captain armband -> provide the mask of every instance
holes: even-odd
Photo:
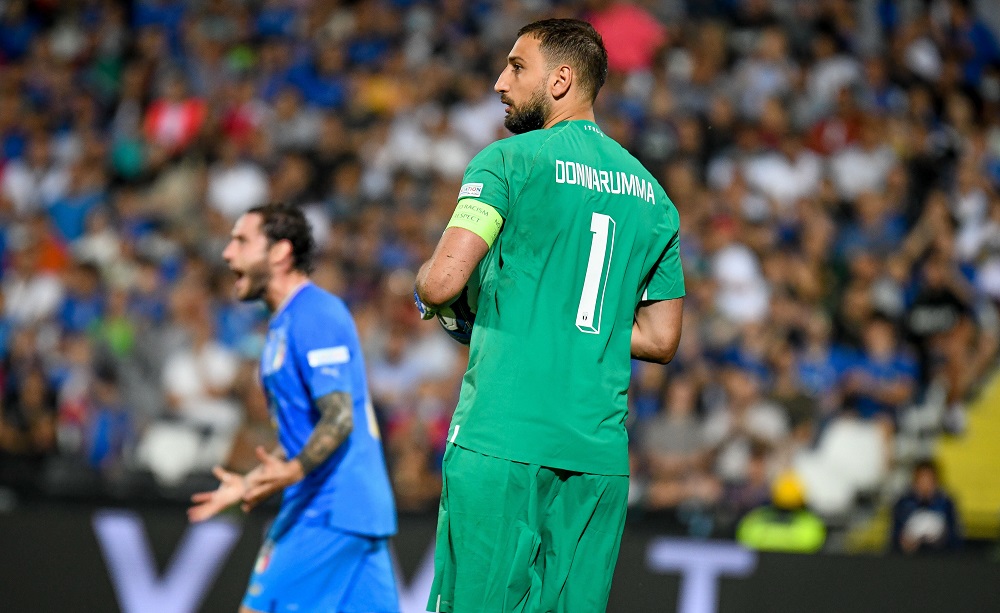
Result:
[[[490,248],[500,233],[504,222],[503,218],[497,210],[491,206],[480,201],[469,198],[465,198],[459,201],[447,227],[456,227],[463,228],[472,232],[484,239]]]

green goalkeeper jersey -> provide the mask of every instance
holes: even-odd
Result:
[[[501,140],[482,150],[468,166],[458,200],[473,200],[492,206],[504,219],[500,233],[478,268],[479,295],[467,371],[449,433],[449,441],[478,452],[515,461],[580,472],[611,475],[628,475],[626,416],[631,366],[630,347],[634,313],[641,300],[675,299],[685,295],[679,251],[677,211],[651,173],[592,121],[575,120]]]

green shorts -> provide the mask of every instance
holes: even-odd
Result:
[[[435,577],[428,604],[428,611],[467,613],[596,613],[605,611],[619,549],[627,507],[628,477],[570,472],[496,458],[449,444],[444,457],[442,494],[439,512],[435,559]]]

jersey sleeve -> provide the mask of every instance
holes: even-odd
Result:
[[[458,200],[473,199],[489,205],[499,213],[505,220],[508,216],[512,197],[508,175],[509,161],[502,146],[503,141],[499,141],[488,146],[475,156],[466,169],[462,186],[458,195]]]
[[[353,328],[350,321],[344,321],[344,317],[338,313],[334,316],[318,314],[307,322],[299,322],[294,331],[294,349],[297,368],[313,400],[334,392],[352,393],[350,363],[359,357],[352,354],[352,343],[350,343],[350,332]]]
[[[683,297],[686,293],[682,266],[680,256],[679,240],[677,232],[675,233],[651,271],[648,278],[646,286],[641,298],[644,301],[650,301],[669,300]]]

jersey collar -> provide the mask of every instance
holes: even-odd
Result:
[[[278,307],[272,315],[272,319],[280,315],[301,291],[312,284],[310,280],[305,281],[292,291]]]
[[[587,119],[568,119],[557,123],[551,127],[554,128],[571,124],[575,124],[583,126],[588,126],[594,129],[598,132],[603,135],[604,133],[596,123]]]

